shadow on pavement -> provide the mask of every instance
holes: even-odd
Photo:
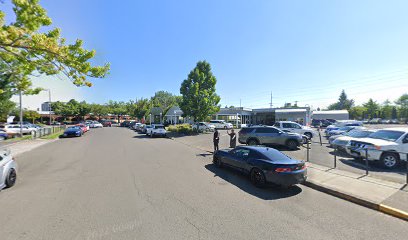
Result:
[[[264,200],[274,200],[286,198],[291,197],[297,195],[302,192],[301,188],[297,186],[293,186],[287,189],[281,188],[277,186],[262,188],[257,188],[251,184],[248,177],[235,171],[231,169],[223,168],[219,168],[212,164],[208,164],[204,167],[211,172],[214,173],[214,177],[219,177],[228,182],[236,186],[247,193]]]
[[[198,154],[195,156],[204,157],[211,156],[214,154],[210,153],[200,153],[202,154]]]
[[[394,173],[400,175],[404,175],[406,174],[406,170],[403,169],[403,165],[401,165],[395,169],[393,169],[391,170],[382,168],[375,166],[379,163],[375,163],[371,161],[369,161],[369,172],[381,172]],[[365,171],[366,167],[365,162],[364,160],[357,160],[343,159],[339,159],[341,162],[349,166]]]

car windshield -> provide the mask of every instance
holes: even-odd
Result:
[[[337,130],[343,131],[347,131],[351,129],[352,129],[352,127],[346,126],[347,127],[342,127]]]
[[[378,131],[373,133],[369,135],[370,138],[379,139],[390,141],[395,141],[401,137],[404,133],[405,132],[390,130],[380,130]]]
[[[81,128],[78,126],[73,126],[71,127],[67,128],[69,129],[78,130]]]

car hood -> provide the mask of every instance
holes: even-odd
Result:
[[[396,142],[379,139],[369,138],[361,138],[359,139],[352,139],[359,142],[363,142],[368,143],[379,146],[394,146],[399,145]]]
[[[74,133],[80,131],[80,129],[68,129],[63,132],[65,133]]]

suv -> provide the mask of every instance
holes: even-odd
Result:
[[[286,132],[296,133],[301,135],[305,135],[308,139],[311,139],[318,134],[316,131],[309,127],[303,126],[297,123],[289,121],[279,121],[274,124],[274,127]]]
[[[212,132],[215,130],[215,126],[211,124],[209,124],[205,122],[199,122],[194,124],[193,123],[192,128],[193,130],[201,132],[209,131],[213,131]]]
[[[278,145],[285,146],[292,150],[296,149],[302,144],[303,140],[301,135],[293,133],[284,132],[274,127],[262,126],[256,127],[246,127],[241,129],[238,133],[239,137],[238,139],[239,143],[243,144],[252,145]]]
[[[312,119],[312,121],[311,125],[314,127],[327,127],[332,124],[332,123],[327,120],[323,119]]]
[[[402,160],[407,161],[408,145],[408,128],[391,128],[379,130],[369,135],[367,138],[363,138],[358,140],[352,140],[348,143],[346,151],[355,158],[364,158],[367,150],[367,159],[370,161],[379,161],[383,167],[390,169],[397,167]]]
[[[225,122],[225,120],[211,120],[210,123],[212,125],[217,129],[231,129],[233,128],[233,124]]]
[[[160,124],[153,124],[152,123],[151,128],[147,128],[147,130],[146,134],[150,136],[151,137],[157,136],[161,136],[165,137],[167,134],[166,130],[165,129],[164,125]]]

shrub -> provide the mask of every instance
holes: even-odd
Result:
[[[182,124],[178,125],[171,125],[167,127],[167,130],[173,132],[181,133],[186,134],[192,134],[193,132],[193,131],[190,125],[188,124]]]

